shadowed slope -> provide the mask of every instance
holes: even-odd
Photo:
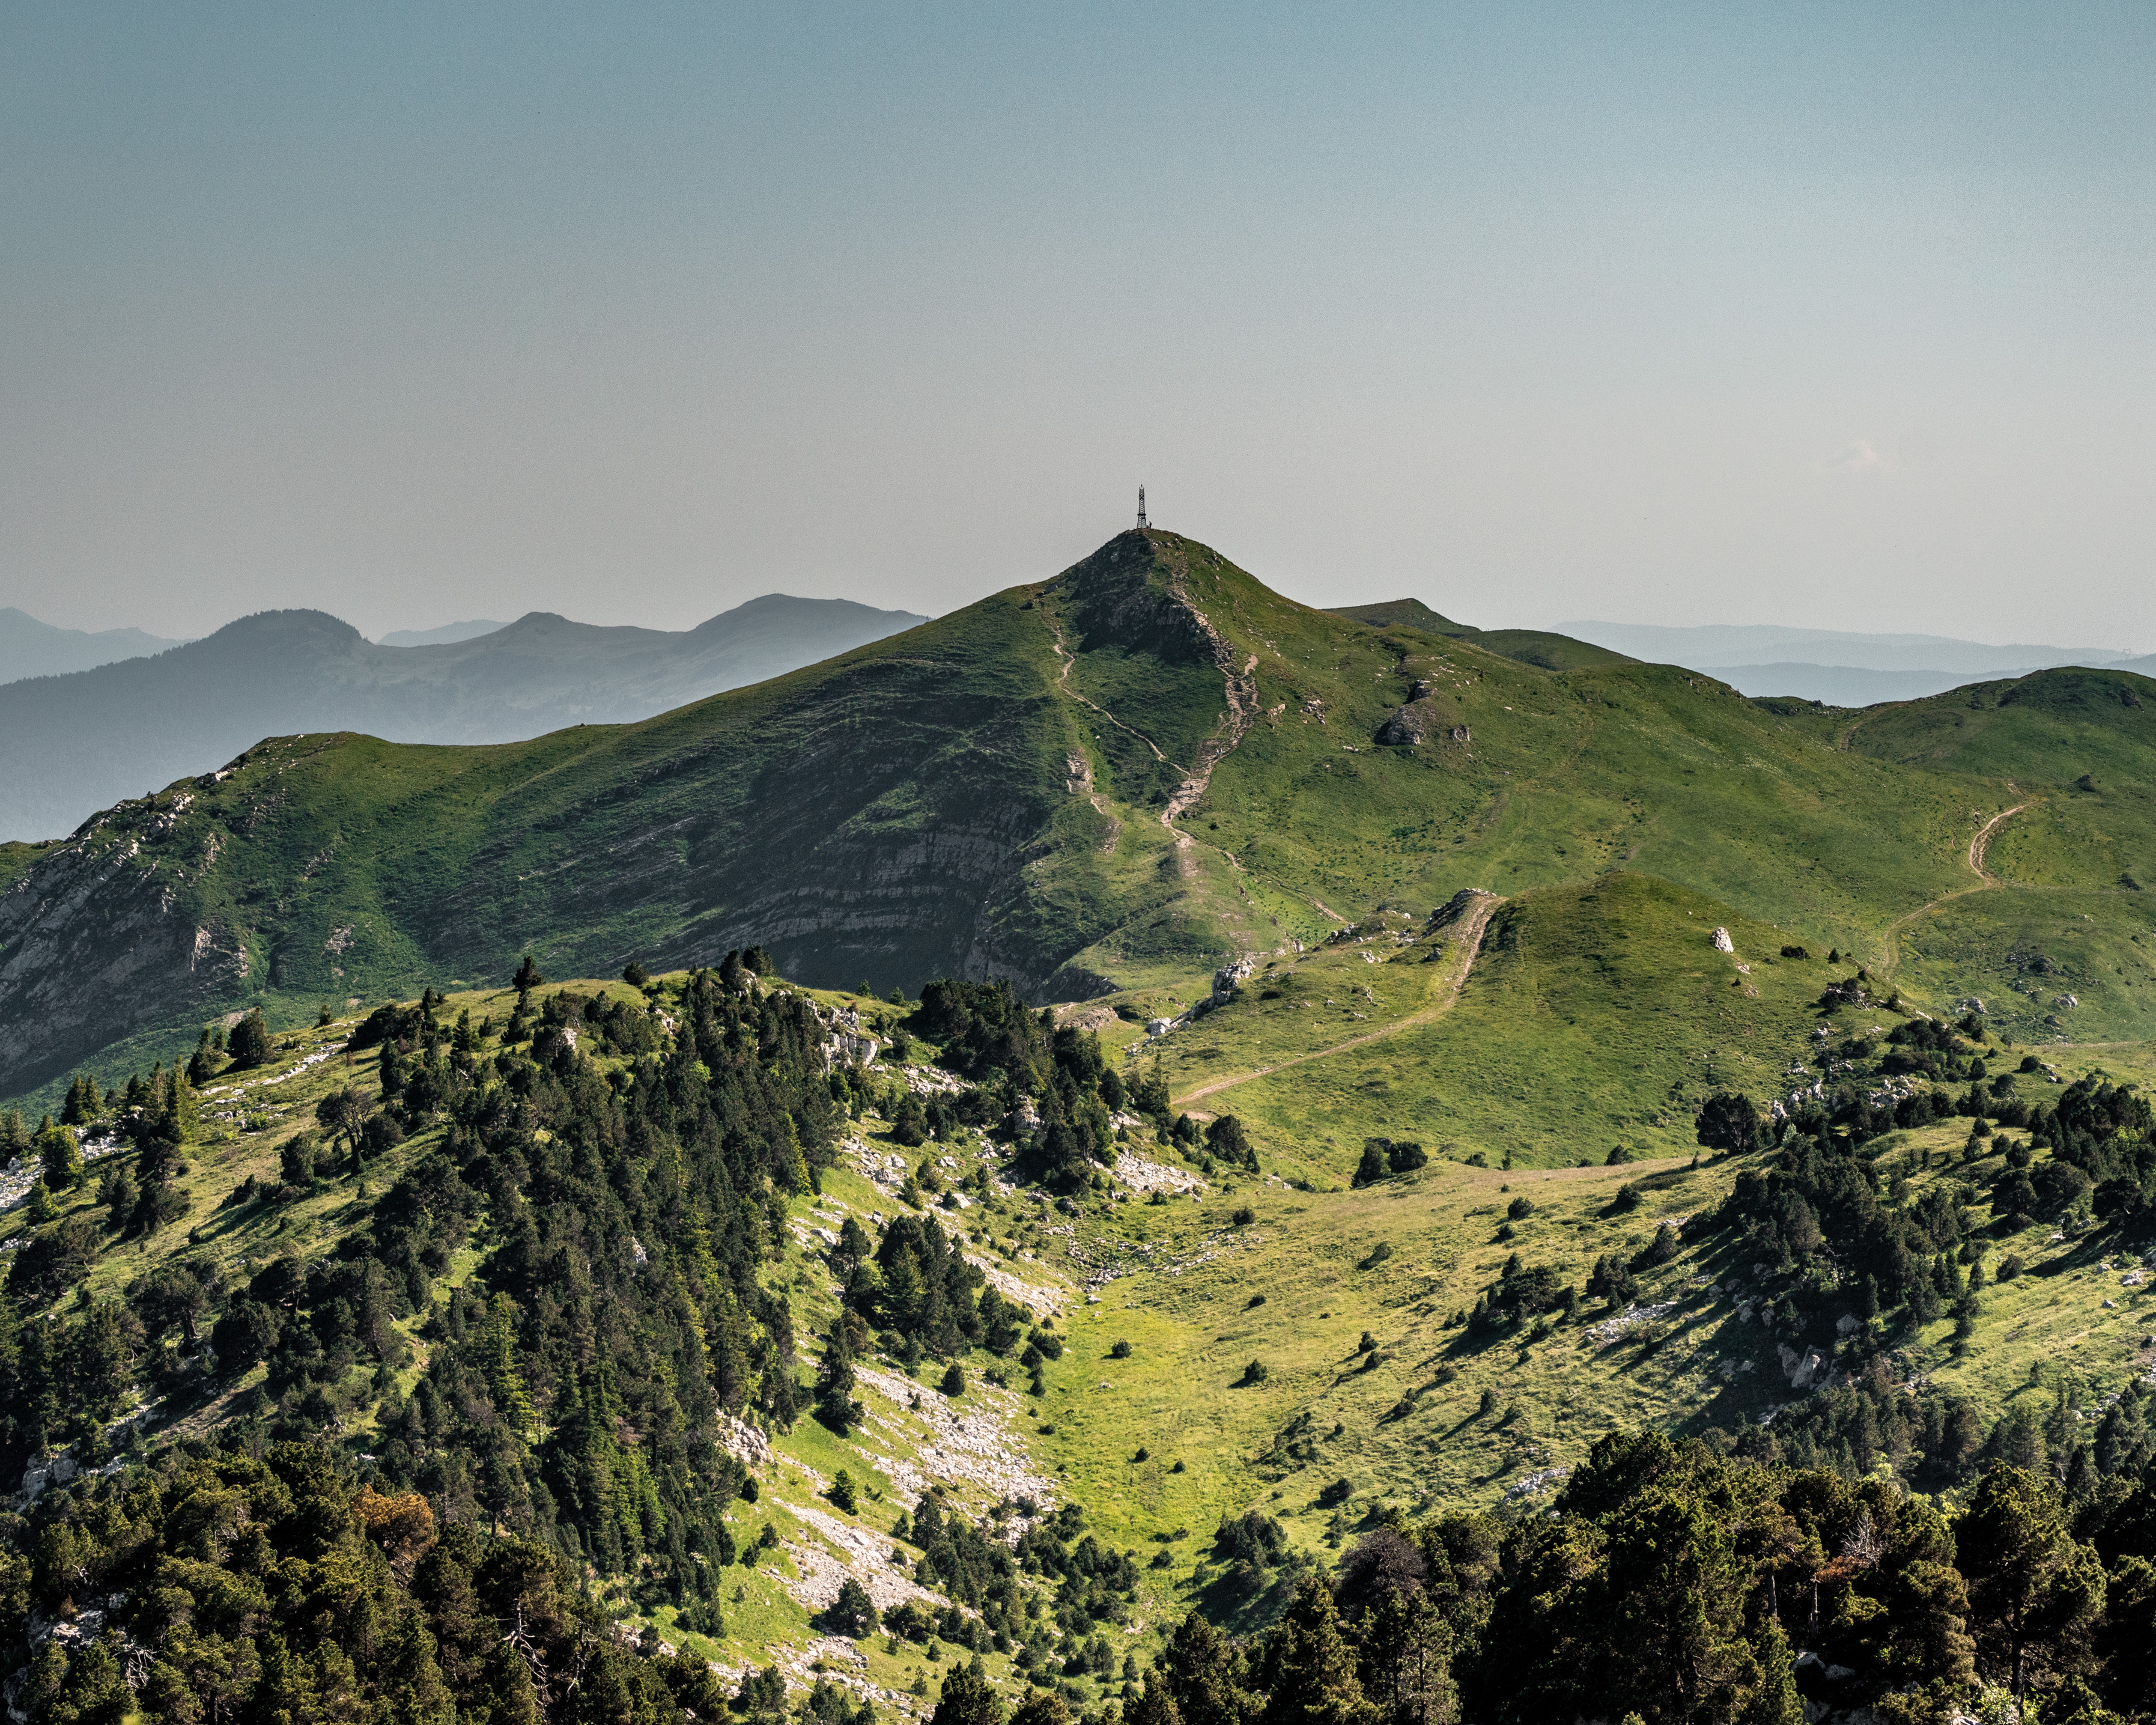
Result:
[[[1559,672],[1416,627],[1375,627],[1287,601],[1203,545],[1170,533],[1128,531],[1060,575],[787,676],[626,726],[589,726],[495,748],[413,747],[346,734],[272,741],[220,776],[118,806],[65,844],[0,849],[0,1086],[19,1091],[132,1036],[105,1060],[167,1051],[209,1014],[259,1000],[289,1019],[321,1000],[506,974],[527,948],[556,974],[706,962],[755,941],[804,982],[913,988],[936,974],[1010,977],[1034,999],[1081,998],[1120,986],[1188,990],[1233,955],[1293,951],[1378,908],[1426,908],[1472,885],[1515,897],[1624,870],[1661,877],[1822,947],[1882,950],[1889,927],[1968,885],[1971,835],[2025,796],[1994,774],[2025,742],[2006,730],[1979,761],[1915,736],[1921,763],[1879,759],[1845,745],[1846,717],[1764,709],[1709,678],[1623,660]],[[2141,747],[2115,734],[2147,715],[2107,696],[2042,721],[2052,755]],[[2013,884],[2028,814],[2001,828],[1989,866]]]

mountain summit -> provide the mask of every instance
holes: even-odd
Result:
[[[1794,703],[1751,703],[1717,681],[1530,631],[1437,634],[1409,623],[1368,624],[1288,601],[1204,544],[1160,530],[1131,531],[1058,574],[788,675],[629,725],[588,725],[491,747],[408,747],[346,732],[269,739],[210,773],[109,808],[65,841],[0,853],[0,1090],[28,1089],[121,1039],[189,1043],[203,1017],[254,1004],[289,1018],[321,1001],[507,975],[527,950],[556,975],[701,964],[754,942],[802,982],[915,988],[932,977],[1007,978],[1036,1002],[1140,988],[1187,993],[1243,957],[1313,944],[1373,914],[1422,916],[1472,886],[1525,902],[1624,874],[1652,875],[1799,941],[1892,954],[1906,917],[1966,890],[1974,829],[2055,783],[2077,837],[2020,906],[2022,940],[2078,916],[2071,895],[2156,875],[2156,845],[2134,802],[2103,794],[2109,775],[2148,777],[2156,687],[2123,673],[2056,672],[1846,722]],[[333,619],[289,613],[243,631],[359,653]],[[542,638],[566,624],[534,617],[471,644]],[[1956,963],[1962,988],[1990,988],[1985,967],[1909,951],[1907,963]],[[2129,988],[2109,1008],[2124,1026],[2155,1005]],[[300,651],[236,658],[274,678]]]

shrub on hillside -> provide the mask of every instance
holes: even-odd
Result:
[[[1649,1245],[1642,1250],[1635,1261],[1636,1266],[1642,1269],[1653,1268],[1670,1261],[1679,1255],[1681,1247],[1681,1238],[1678,1226],[1666,1221],[1659,1227]]]
[[[268,1062],[271,1054],[271,1042],[259,1009],[249,1012],[230,1032],[227,1045],[232,1070],[255,1068]]]
[[[1260,1171],[1257,1154],[1237,1116],[1224,1115],[1208,1123],[1204,1137],[1209,1153],[1219,1159],[1254,1173]]]
[[[1395,1174],[1404,1173],[1425,1166],[1430,1158],[1419,1143],[1383,1137],[1365,1138],[1363,1157],[1351,1183],[1358,1189]]]
[[[1763,1141],[1763,1123],[1758,1109],[1749,1097],[1737,1092],[1717,1091],[1705,1101],[1696,1120],[1696,1139],[1703,1147],[1735,1153],[1748,1153],[1759,1148]]]

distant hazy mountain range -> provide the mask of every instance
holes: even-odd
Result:
[[[1561,624],[1563,633],[1648,662],[1676,664],[1713,674],[1748,696],[1794,696],[1849,707],[1923,698],[1969,682],[2023,675],[2036,670],[2067,665],[2121,669],[2144,675],[2156,674],[2156,655],[2137,656],[2115,649],[2079,649],[2030,644],[1990,644],[1925,634],[1871,634],[1768,625],[1669,627],[1586,621]]]
[[[684,633],[590,625],[539,612],[463,640],[411,646],[372,644],[349,625],[319,610],[271,611],[242,619],[203,639],[145,657],[0,685],[0,839],[64,835],[97,809],[219,766],[269,735],[354,731],[404,742],[499,744],[578,724],[634,722],[726,690],[762,681],[924,623],[927,618],[839,600],[812,600],[774,594],[753,600]]]
[[[471,620],[446,624],[433,629],[393,631],[378,638],[377,644],[398,647],[413,647],[459,643],[501,630],[510,625],[501,620]]]
[[[157,654],[182,644],[128,627],[89,633],[48,624],[13,607],[0,608],[0,684],[32,676],[50,675],[92,669],[110,663]]]

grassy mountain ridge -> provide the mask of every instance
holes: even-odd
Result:
[[[1123,986],[1186,990],[1230,956],[1306,946],[1371,911],[1435,904],[1469,884],[1518,896],[1622,869],[1660,876],[1806,943],[1849,947],[1886,965],[1928,949],[1902,919],[1960,913],[1974,829],[2034,796],[2046,821],[2072,815],[2040,865],[2041,821],[2025,809],[1994,838],[1990,865],[2034,908],[2037,890],[2092,892],[2131,922],[2139,901],[2118,879],[2147,854],[2145,711],[2106,692],[2148,686],[2125,674],[2047,672],[1982,698],[1911,703],[1856,719],[1746,701],[1711,678],[1620,661],[1555,672],[1457,638],[1363,624],[1290,603],[1194,541],[1127,532],[1062,574],[782,678],[628,726],[588,726],[484,749],[412,747],[347,736],[280,739],[249,751],[228,774],[116,807],[69,843],[0,851],[0,1024],[11,1034],[3,1086],[28,1090],[130,1037],[169,1044],[209,1014],[259,1001],[291,1019],[318,1002],[504,975],[528,946],[565,972],[701,962],[753,939],[806,981],[915,985],[930,974],[1009,975],[1036,998],[1078,998]],[[2118,1031],[2150,1023],[2139,978],[2120,978]],[[1957,983],[1996,993],[2003,953]],[[2089,834],[2111,848],[2092,870]]]

